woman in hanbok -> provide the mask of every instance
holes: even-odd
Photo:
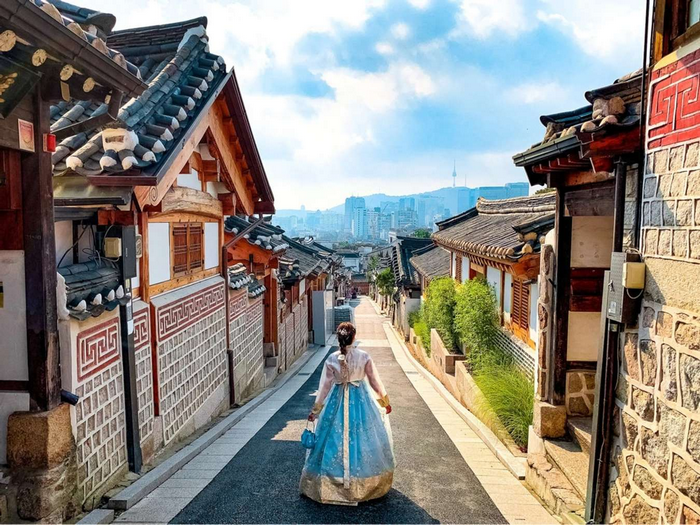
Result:
[[[300,490],[302,494],[320,503],[352,505],[384,496],[392,486],[395,465],[391,432],[387,415],[392,411],[389,398],[369,354],[352,346],[356,331],[351,322],[340,323],[337,333],[340,349],[326,359],[315,403],[308,418],[310,422],[318,419],[315,445],[309,451],[301,477]]]

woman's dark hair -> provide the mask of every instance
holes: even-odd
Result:
[[[348,322],[342,322],[338,327],[337,331],[338,341],[340,348],[342,354],[345,355],[347,352],[347,348],[351,345],[355,338],[356,330],[352,323]]]

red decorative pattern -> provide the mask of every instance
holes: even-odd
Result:
[[[144,308],[136,313],[134,316],[134,344],[137,349],[144,345],[149,343],[150,337],[149,331],[150,327],[148,308]]]
[[[83,381],[120,359],[119,317],[115,317],[104,323],[79,333],[77,337],[77,375],[79,381]]]
[[[247,289],[245,289],[240,291],[238,295],[231,295],[229,303],[229,319],[231,320],[235,319],[239,317],[245,313],[248,306],[248,298]]]
[[[680,143],[700,137],[700,54],[696,51],[674,63],[653,73],[650,87],[651,101],[648,124],[648,150]]]
[[[220,308],[224,307],[224,283],[219,283],[195,293],[187,297],[177,300],[166,306],[157,309],[157,331],[158,341],[161,342],[181,331]]]

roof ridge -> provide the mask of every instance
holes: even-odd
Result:
[[[553,191],[548,193],[536,194],[527,196],[496,200],[488,200],[482,197],[478,198],[476,209],[479,214],[508,214],[517,213],[521,214],[526,213],[538,213],[554,211],[556,203],[556,195]]]

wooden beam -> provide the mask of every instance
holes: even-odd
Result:
[[[98,210],[98,225],[116,225],[127,226],[136,225],[138,221],[136,210],[134,209],[129,211],[113,210]]]
[[[218,198],[222,204],[222,213],[224,216],[235,215],[236,213],[236,197],[235,193],[232,192],[228,193],[219,193]]]
[[[60,353],[57,320],[55,236],[54,222],[53,177],[50,153],[43,150],[43,135],[50,133],[49,104],[41,97],[41,87],[39,83],[32,94],[34,105],[34,142],[37,150],[23,159],[22,164],[23,235],[24,239],[27,348],[30,402],[31,411],[49,411],[60,404],[61,377],[59,363]]]
[[[142,238],[142,256],[140,262],[140,275],[139,286],[142,300],[147,303],[150,301],[150,288],[149,283],[150,279],[149,262],[149,237],[148,228],[149,218],[147,212],[139,212],[139,232]]]
[[[219,150],[221,163],[225,169],[233,184],[241,208],[247,215],[251,215],[255,212],[254,207],[254,203],[246,186],[245,178],[235,160],[233,152],[227,146],[230,142],[230,136],[228,131],[225,126],[221,109],[218,105],[214,104],[210,111],[210,130]]]
[[[164,196],[161,201],[161,213],[189,213],[213,217],[218,219],[222,217],[222,202],[207,193],[201,192],[190,188],[180,187],[172,187]]]
[[[211,112],[201,119],[201,120],[186,142],[183,144],[180,152],[174,160],[167,172],[155,187],[146,187],[138,186],[134,188],[134,194],[141,209],[148,205],[152,206],[157,205],[176,180],[183,168],[188,162],[209,127]]]

